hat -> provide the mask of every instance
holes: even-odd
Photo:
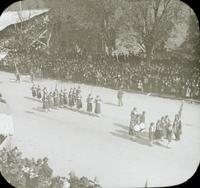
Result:
[[[46,157],[42,160],[46,162],[48,161],[48,158]]]

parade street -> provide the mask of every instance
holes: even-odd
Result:
[[[97,176],[103,187],[115,188],[120,187],[128,187],[132,186],[134,181],[134,186],[142,186],[142,182],[148,181],[150,187],[179,184],[185,181],[194,174],[198,166],[200,150],[199,146],[200,142],[200,117],[199,119],[200,108],[199,104],[185,102],[182,115],[182,139],[178,142],[173,140],[169,149],[162,145],[155,145],[150,147],[148,141],[148,136],[144,137],[131,140],[128,134],[128,129],[131,109],[136,106],[140,112],[145,111],[147,125],[161,117],[167,114],[172,121],[181,104],[181,100],[176,100],[166,99],[139,94],[124,93],[124,107],[118,107],[117,92],[118,91],[99,87],[48,80],[36,81],[42,88],[46,87],[50,90],[54,90],[57,84],[58,89],[65,88],[69,91],[71,87],[80,86],[82,91],[83,109],[86,109],[86,99],[89,93],[92,93],[93,97],[100,96],[102,100],[102,113],[100,117],[91,116],[64,108],[60,108],[46,113],[42,111],[42,102],[32,98],[31,91],[32,84],[28,76],[22,76],[20,84],[16,82],[14,74],[2,72],[0,72],[0,88],[11,109],[13,117],[15,133],[12,142],[15,145],[23,152],[24,157],[33,158],[40,158],[48,156],[50,165],[54,170],[54,175],[66,175],[72,170],[79,176],[86,176],[90,178]]]

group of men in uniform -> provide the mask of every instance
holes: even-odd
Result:
[[[43,108],[45,112],[50,111],[50,109],[55,109],[60,107],[63,108],[61,107],[77,108],[75,109],[80,110],[83,108],[81,91],[80,85],[78,88],[74,88],[76,87],[70,89],[69,94],[66,89],[58,91],[57,86],[53,92],[52,91],[48,92],[47,88],[45,86],[43,90],[42,91],[39,85],[36,87],[34,83],[33,86],[31,88],[32,92],[32,96],[37,98],[43,102]],[[95,104],[94,114],[100,115],[101,111],[101,100],[99,96],[96,97],[95,100],[93,99],[92,94],[89,94],[86,101],[87,103],[87,112],[89,113],[93,113],[93,101]]]
[[[173,136],[174,136],[176,141],[180,140],[180,137],[182,133],[182,127],[181,116],[183,107],[183,103],[182,103],[178,113],[175,116],[173,123],[171,123],[171,122],[168,115],[161,117],[156,123],[156,124],[152,122],[149,127],[149,143],[151,147],[155,140],[156,141],[163,141],[163,139],[166,139],[168,142],[167,146],[168,145],[170,144]],[[134,107],[131,113],[131,118],[129,128],[129,135],[132,136],[136,136],[146,128],[145,123],[145,112],[142,112],[142,114],[139,114],[136,107]]]

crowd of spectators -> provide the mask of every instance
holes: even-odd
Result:
[[[85,177],[79,178],[72,172],[69,173],[68,177],[53,176],[53,170],[49,167],[48,162],[48,158],[41,159],[35,160],[34,158],[30,159],[22,157],[22,153],[16,147],[11,150],[4,149],[0,151],[0,171],[3,176],[7,181],[10,184],[15,187],[22,188],[101,188],[101,186],[97,184],[97,180],[92,181]]]
[[[77,82],[111,88],[118,89],[121,87],[125,90],[130,91],[138,91],[148,93],[154,93],[164,95],[172,95],[177,97],[186,98],[200,99],[200,71],[199,66],[187,63],[167,61],[162,60],[153,62],[149,64],[137,57],[133,56],[130,57],[121,55],[117,57],[105,57],[100,55],[93,57],[88,56],[87,57],[73,54],[72,56],[62,57],[57,55],[45,56],[45,58],[39,60],[39,66],[35,66],[34,71],[36,75],[37,71],[42,72],[43,77],[48,77],[66,80],[67,81]],[[21,67],[19,65],[20,72],[23,72],[25,66],[27,73],[30,69],[30,65],[28,69],[24,62]]]

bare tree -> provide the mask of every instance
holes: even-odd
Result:
[[[177,15],[181,5],[180,1],[164,0],[154,0],[148,1],[144,0],[138,1],[131,0],[133,1],[127,1],[126,7],[124,9],[123,16],[121,19],[121,23],[125,32],[131,33],[129,38],[133,38],[136,42],[140,49],[143,53],[147,63],[151,62],[155,54],[155,51],[159,49],[164,48],[166,42],[170,35],[176,21]]]

